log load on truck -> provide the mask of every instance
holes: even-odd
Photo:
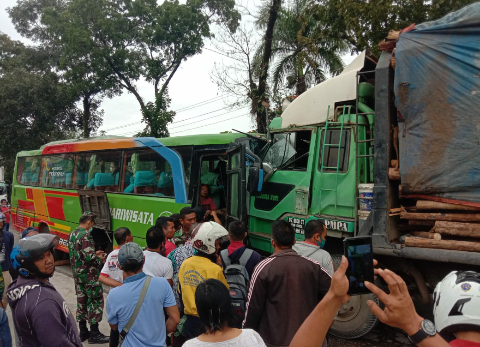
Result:
[[[249,241],[253,247],[267,253],[272,251],[270,226],[277,219],[290,221],[296,230],[298,240],[303,240],[303,228],[310,219],[322,219],[329,230],[326,248],[338,264],[342,250],[342,239],[355,236],[372,235],[375,256],[382,265],[399,273],[405,280],[416,303],[429,305],[434,287],[449,271],[467,269],[480,271],[480,166],[476,157],[480,143],[480,118],[477,114],[480,104],[480,64],[478,44],[476,38],[480,37],[480,4],[476,3],[438,20],[409,27],[401,33],[392,33],[395,39],[383,42],[382,47],[386,49],[378,59],[366,52],[361,53],[341,74],[314,87],[299,96],[269,125],[268,144],[257,154],[239,145],[231,146],[228,163],[227,206],[230,219],[244,220],[249,227]],[[368,299],[378,300],[373,294],[354,297],[342,307],[330,332],[344,338],[360,337],[372,329],[377,321],[365,304]]]

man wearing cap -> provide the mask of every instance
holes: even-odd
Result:
[[[179,271],[179,290],[183,302],[186,319],[183,330],[183,336],[188,340],[197,337],[201,334],[201,322],[197,312],[195,300],[195,292],[198,284],[208,279],[216,279],[221,281],[229,289],[222,269],[218,264],[218,255],[222,247],[228,246],[228,231],[216,222],[206,222],[204,223],[199,223],[196,228],[192,231],[192,244],[197,253],[183,262]]]
[[[77,307],[76,318],[79,323],[80,329],[80,337],[82,342],[88,339],[89,344],[104,343],[108,343],[109,339],[98,330],[98,325],[102,318],[104,302],[102,286],[99,280],[100,270],[105,260],[105,253],[102,251],[95,251],[95,245],[91,234],[95,221],[96,215],[91,212],[85,212],[79,220],[79,226],[75,231],[70,234],[68,242],[69,254],[71,263],[77,298]],[[87,319],[90,326],[90,332],[87,327]]]
[[[157,346],[166,347],[166,335],[175,331],[180,319],[179,313],[171,287],[165,278],[159,277],[150,278],[143,302],[133,324],[126,334],[122,347],[139,346]],[[113,331],[122,332],[130,319],[140,298],[140,294],[147,278],[143,270],[145,259],[141,248],[138,244],[131,242],[121,246],[118,255],[119,267],[124,271],[124,280],[122,285],[111,290],[107,298],[106,312],[108,321]],[[164,308],[168,316],[165,326]],[[117,345],[117,341],[112,339],[110,345]]]

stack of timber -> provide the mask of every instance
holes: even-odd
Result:
[[[400,184],[399,191],[400,204],[402,204],[402,208],[399,214],[400,218],[399,230],[404,234],[400,237],[400,242],[407,247],[416,247],[475,252],[480,252],[480,208],[455,204],[446,203],[428,200],[410,198],[402,196]],[[401,181],[400,177],[399,164],[397,160],[391,160],[389,172],[389,179],[392,181]]]

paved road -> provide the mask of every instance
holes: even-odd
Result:
[[[382,324],[379,324],[374,330],[362,338],[355,340],[346,340],[330,336],[330,347],[391,347],[412,346],[407,338],[403,334],[396,330]],[[71,270],[70,266],[57,266],[55,274],[50,281],[61,294],[67,303],[72,313],[76,312],[76,298]],[[103,319],[100,324],[100,329],[104,334],[108,335],[110,330],[104,313]],[[7,311],[11,329],[13,335],[13,325],[10,307]],[[19,234],[14,231],[16,243],[19,238]],[[101,345],[94,345],[101,347],[108,347],[108,343]],[[85,342],[83,346],[93,346]],[[104,294],[105,300],[107,294]]]

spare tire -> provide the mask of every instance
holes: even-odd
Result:
[[[373,294],[352,296],[348,302],[342,305],[334,322],[329,331],[329,333],[335,336],[346,339],[355,339],[365,335],[373,329],[378,322],[378,318],[371,312],[367,304],[367,300],[372,300],[380,305],[379,299]],[[332,255],[332,258],[335,271],[341,263],[342,255]],[[375,284],[380,285],[377,280]]]

